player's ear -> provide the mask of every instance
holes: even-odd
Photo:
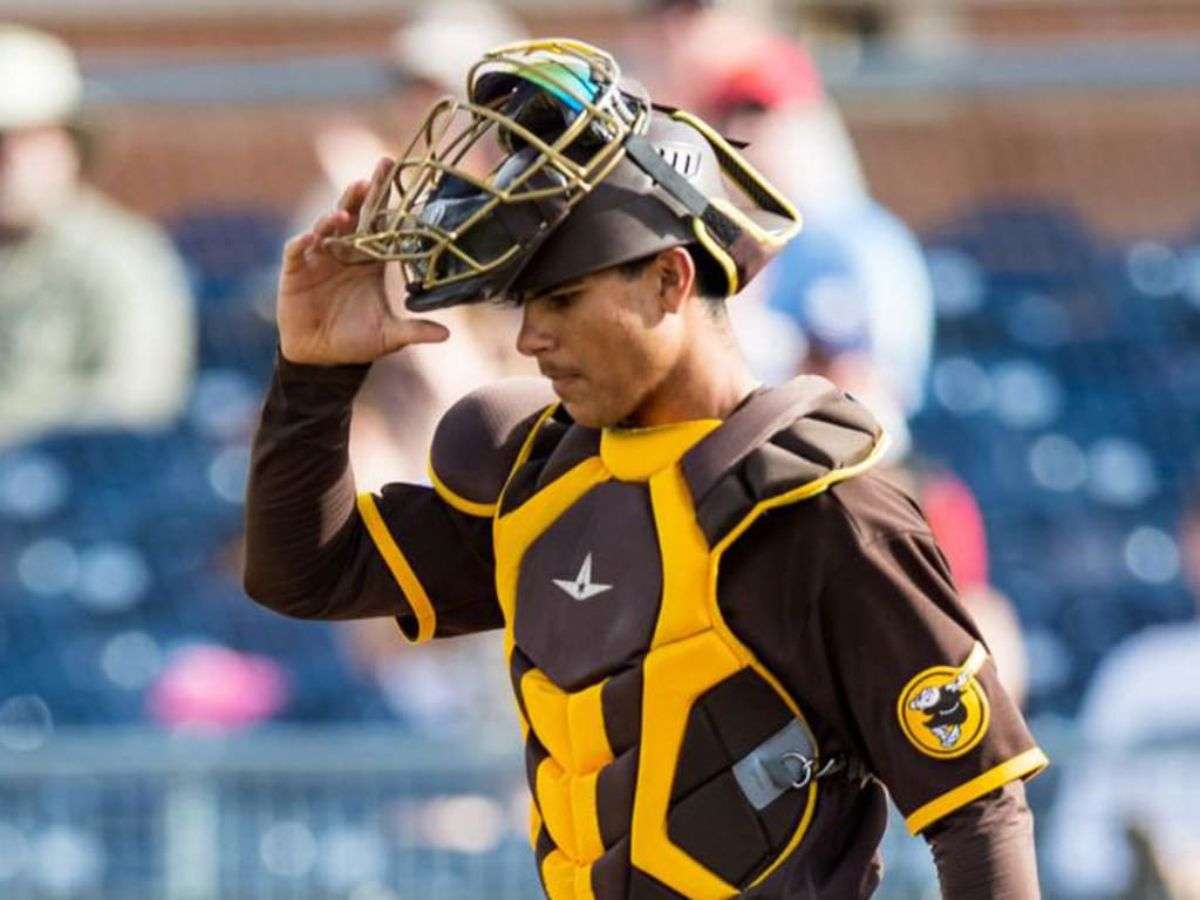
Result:
[[[678,312],[691,293],[696,279],[695,265],[691,255],[683,246],[676,246],[660,252],[656,257],[652,267],[660,303],[664,312]]]

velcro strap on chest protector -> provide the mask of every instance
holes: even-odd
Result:
[[[732,767],[733,774],[742,792],[753,807],[760,811],[772,803],[787,790],[804,788],[814,781],[842,772],[852,779],[860,778],[864,770],[856,760],[849,761],[839,754],[824,760],[817,757],[811,736],[802,721],[794,719],[785,726],[747,754]]]

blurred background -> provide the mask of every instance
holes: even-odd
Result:
[[[516,732],[496,641],[488,635],[409,651],[388,621],[330,624],[288,620],[258,608],[240,592],[241,505],[251,436],[274,354],[273,295],[279,249],[382,154],[399,152],[431,99],[460,91],[466,66],[486,47],[527,36],[573,35],[607,48],[661,101],[698,111],[736,139],[804,211],[809,227],[731,311],[748,353],[765,381],[820,371],[869,404],[898,439],[887,471],[920,499],[1005,677],[1055,764],[1030,786],[1047,897],[1200,898],[1200,0],[744,0],[740,3],[528,0],[510,4],[295,0],[0,0],[0,898],[522,898],[536,895]],[[351,447],[360,488],[423,478],[427,439],[442,409],[480,382],[530,369],[512,352],[513,312],[487,308],[448,312],[455,340],[377,364],[358,402]],[[883,898],[938,896],[926,846],[892,829]]]

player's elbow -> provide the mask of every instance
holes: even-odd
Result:
[[[287,617],[301,619],[317,619],[325,617],[325,604],[321,603],[319,598],[307,592],[298,592],[292,589],[263,573],[247,566],[242,579],[243,590],[248,597],[260,606]]]

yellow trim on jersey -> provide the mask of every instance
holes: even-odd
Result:
[[[605,465],[615,478],[622,481],[644,481],[676,461],[693,446],[723,423],[721,419],[697,419],[644,428],[605,428],[601,434],[599,454]]]
[[[436,625],[436,613],[426,592],[408,561],[393,538],[381,516],[373,496],[369,493],[360,493],[357,498],[356,505],[372,539],[404,595],[418,623],[416,636],[411,636],[401,627],[401,634],[410,643],[422,643],[433,637]]]
[[[1014,780],[1035,774],[1048,765],[1049,761],[1041,749],[1034,747],[981,774],[920,807],[905,819],[909,833],[915,835],[938,820],[986,794]]]
[[[483,503],[470,500],[454,492],[438,475],[430,458],[427,465],[427,474],[436,493],[450,506],[466,514],[483,518],[493,518],[498,507],[496,503]]]

